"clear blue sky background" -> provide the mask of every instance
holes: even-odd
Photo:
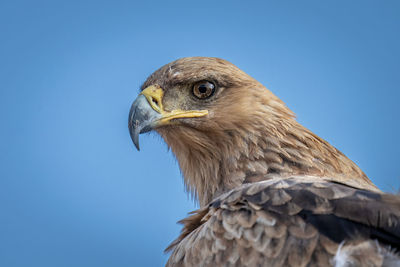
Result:
[[[100,1],[13,1],[0,2],[0,220],[0,266],[97,266],[161,266],[168,258],[162,251],[177,235],[181,227],[175,223],[196,207],[185,193],[177,164],[161,139],[155,135],[141,135],[141,153],[137,152],[130,140],[127,125],[128,112],[142,82],[158,67],[180,57],[189,56],[215,56],[229,60],[260,81],[280,97],[297,113],[299,121],[341,150],[359,165],[376,184],[385,191],[393,191],[400,187],[399,141],[400,57],[400,1],[392,1]]]

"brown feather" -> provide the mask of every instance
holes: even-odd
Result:
[[[311,177],[299,180],[297,176],[283,180],[277,179],[246,185],[233,190],[229,195],[223,195],[184,221],[185,226],[182,234],[170,249],[174,249],[167,266],[180,266],[181,261],[187,261],[181,266],[196,266],[194,262],[202,262],[204,266],[219,266],[227,261],[226,255],[235,255],[231,260],[235,266],[323,266],[345,262],[363,267],[367,262],[371,266],[382,266],[383,262],[396,263],[400,257],[384,245],[389,243],[395,248],[400,249],[400,220],[399,213],[400,197],[354,189],[349,195],[349,188],[343,185],[315,180]],[[353,208],[362,208],[365,213],[368,208],[370,214],[380,213],[382,222],[392,217],[391,228],[369,217],[356,214],[349,220],[349,213],[344,214],[343,209],[353,210]],[[332,192],[313,190],[319,188],[333,189],[334,193],[344,191],[341,198],[332,198]],[[335,228],[325,226],[311,217],[322,216],[327,224],[336,225]],[[288,207],[293,204],[304,207],[291,214],[287,213]],[[199,233],[211,230],[212,239],[207,239]],[[328,206],[335,206],[326,218],[327,213],[323,207]],[[260,203],[262,194],[268,196],[268,201]],[[364,202],[376,204],[361,207]],[[206,247],[212,247],[212,249],[205,253]],[[304,191],[310,192],[303,196]],[[198,227],[193,230],[193,224]],[[275,200],[282,197],[281,201]],[[373,236],[377,241],[372,241]]]

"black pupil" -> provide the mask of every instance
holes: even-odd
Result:
[[[203,85],[200,85],[198,89],[201,94],[205,94],[207,91],[207,86],[205,84],[201,84]]]

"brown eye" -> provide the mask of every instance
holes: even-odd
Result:
[[[207,81],[203,81],[198,83],[193,86],[193,95],[198,98],[201,99],[205,99],[209,97],[213,94],[215,90],[215,85],[212,83]]]

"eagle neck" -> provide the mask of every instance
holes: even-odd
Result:
[[[218,132],[202,131],[180,127],[175,128],[174,131],[160,132],[177,159],[184,178],[186,189],[194,198],[199,200],[201,206],[207,205],[211,200],[226,192],[243,184],[276,178],[284,178],[293,175],[305,175],[321,177],[325,179],[339,181],[355,187],[377,190],[364,173],[350,160],[327,142],[299,124],[294,120],[284,122],[284,125],[259,125],[250,131],[239,126],[234,129],[226,130]]]

